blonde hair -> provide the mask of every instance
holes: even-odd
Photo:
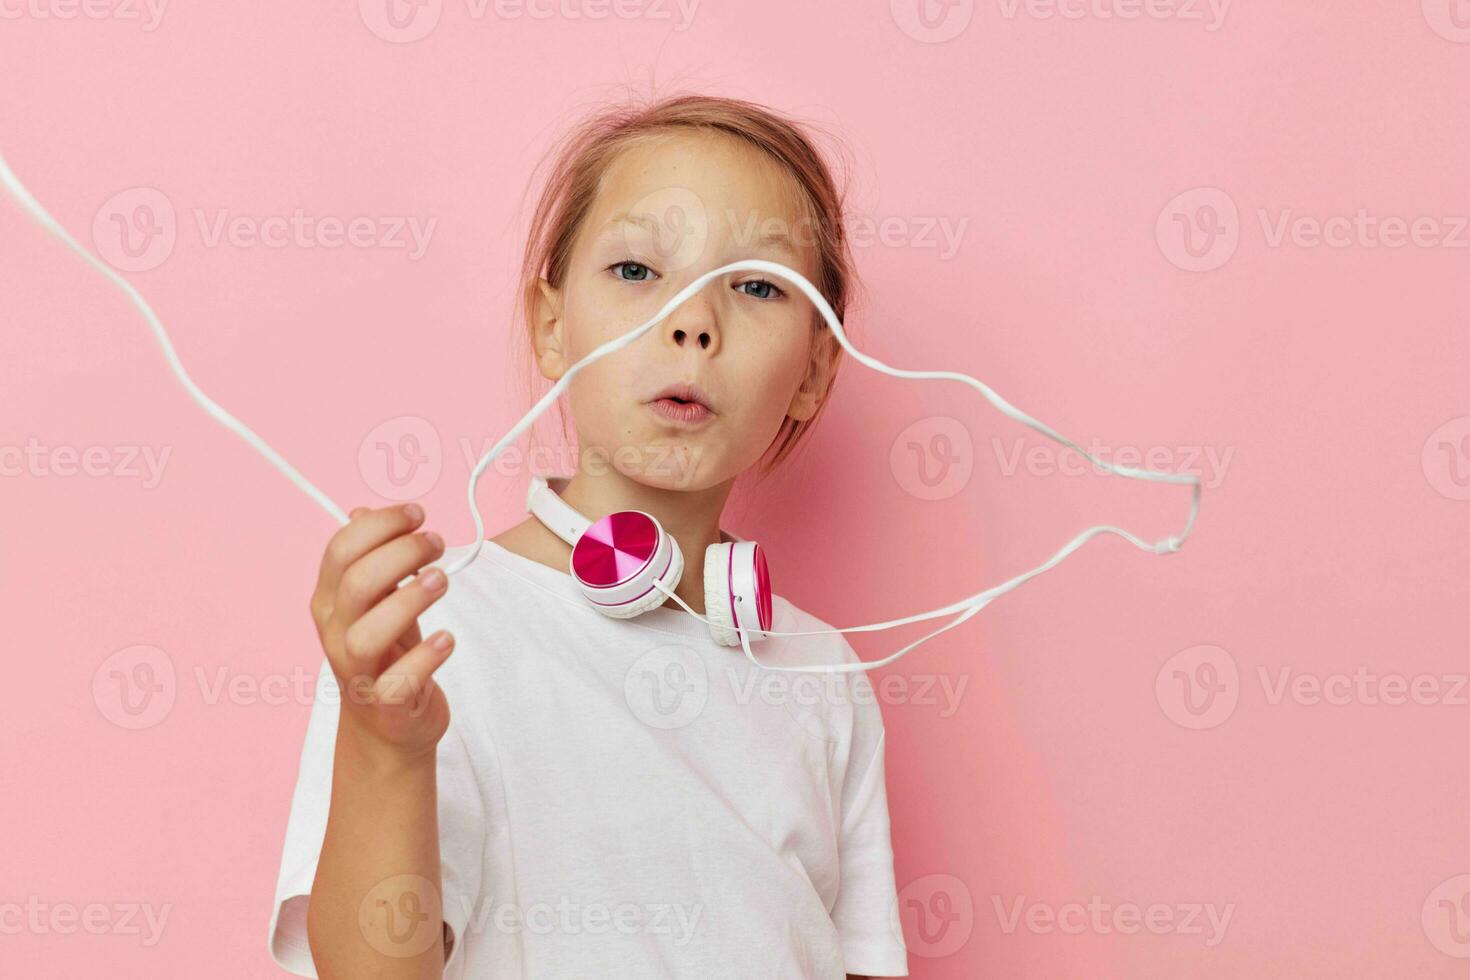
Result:
[[[592,208],[606,172],[621,153],[635,144],[685,131],[726,133],[765,153],[791,176],[804,217],[802,241],[815,247],[818,273],[813,281],[845,326],[846,313],[856,286],[853,261],[845,226],[846,196],[814,142],[815,127],[790,120],[765,107],[741,99],[682,94],[645,103],[632,99],[594,110],[547,152],[551,164],[532,217],[522,261],[517,312],[528,344],[533,330],[532,313],[541,278],[560,288],[580,228]],[[792,453],[821,416],[829,398],[824,397],[811,418],[802,421],[787,417],[762,458],[761,475],[768,473]],[[829,358],[828,396],[843,352],[819,314],[813,309],[811,355],[807,378],[820,369],[820,358]]]

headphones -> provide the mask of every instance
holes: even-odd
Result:
[[[843,348],[862,365],[900,379],[960,382],[978,391],[997,411],[1075,452],[1103,470],[1132,479],[1190,487],[1189,513],[1179,533],[1151,542],[1115,525],[1096,525],[1081,531],[1042,563],[1007,580],[938,608],[887,621],[842,628],[772,632],[770,582],[760,546],[740,539],[709,545],[705,562],[706,615],[697,614],[674,590],[684,567],[679,547],[651,515],[638,511],[619,511],[591,524],[537,477],[532,482],[527,503],[533,513],[573,547],[570,572],[593,607],[614,618],[631,618],[671,600],[708,625],[717,644],[741,647],[748,661],[767,670],[842,673],[868,671],[891,664],[924,642],[967,621],[995,600],[1059,564],[1087,542],[1101,535],[1115,535],[1149,554],[1177,553],[1191,532],[1199,512],[1202,483],[1198,475],[1135,468],[1105,461],[1010,403],[983,382],[962,372],[895,368],[853,347],[836,312],[817,287],[795,270],[774,262],[748,258],[705,272],[679,290],[651,320],[601,345],[567,369],[549,391],[480,459],[470,474],[466,494],[475,529],[470,550],[444,569],[450,576],[472,563],[484,540],[484,526],[474,494],[481,473],[541,416],[583,368],[635,342],[713,280],[737,271],[758,271],[790,283],[809,300]],[[129,298],[151,329],[171,370],[189,395],[211,416],[238,435],[340,524],[348,524],[348,514],[246,426],[202,392],[185,371],[158,317],[133,285],[81,245],[30,194],[0,154],[0,185],[48,232]],[[954,614],[953,620],[880,659],[832,664],[768,666],[757,661],[748,642],[757,637],[879,631]]]
[[[637,510],[616,511],[591,523],[560,496],[569,478],[532,475],[526,498],[528,512],[573,547],[568,570],[592,608],[615,619],[630,619],[663,605],[679,583],[685,562],[677,541],[648,513]],[[732,540],[713,543],[706,548],[704,566],[705,618],[714,642],[728,647],[740,647],[740,627],[752,641],[767,638],[772,625],[771,583],[764,552],[758,543],[731,535]]]

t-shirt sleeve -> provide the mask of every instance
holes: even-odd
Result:
[[[288,820],[269,929],[269,948],[273,961],[292,975],[318,977],[309,947],[306,928],[308,905],[326,827],[330,803],[335,744],[341,693],[325,656],[318,676]],[[480,889],[484,833],[483,804],[464,743],[452,720],[438,747],[436,775],[444,917],[453,941],[443,974],[446,979],[463,977],[465,928]]]
[[[899,922],[884,768],[885,733],[881,714],[866,673],[851,674],[854,693],[852,737],[842,791],[839,848],[840,875],[838,895],[831,914],[841,937],[846,972],[865,977],[908,976],[907,957]]]

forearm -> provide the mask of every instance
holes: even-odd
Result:
[[[308,935],[314,961],[322,978],[441,978],[444,965],[442,891],[437,820],[436,757],[434,752],[408,758],[339,728],[335,752],[330,810],[308,910]]]

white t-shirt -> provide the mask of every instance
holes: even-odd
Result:
[[[569,575],[485,540],[475,561],[452,577],[449,592],[419,619],[423,636],[445,627],[457,636],[456,650],[435,675],[453,714],[436,756],[444,917],[454,936],[445,978],[658,978],[824,980],[845,975],[907,976],[906,953],[898,921],[883,762],[884,725],[865,673],[787,673],[759,670],[739,650],[714,644],[705,625],[676,607],[660,607],[632,620],[617,621],[590,608]],[[270,922],[270,955],[286,971],[315,978],[304,923],[326,822],[340,694],[324,659],[303,747]],[[756,640],[751,648],[764,664],[835,663],[857,659],[841,634]],[[775,595],[773,630],[825,629],[829,625]],[[435,565],[448,565],[470,549],[452,546]]]

